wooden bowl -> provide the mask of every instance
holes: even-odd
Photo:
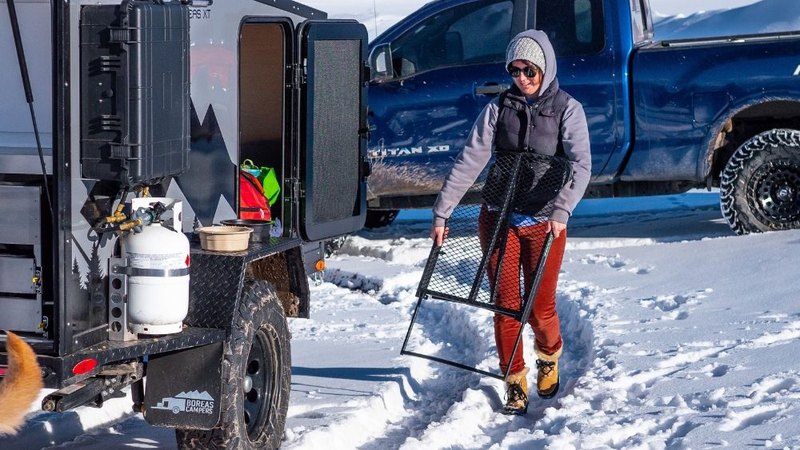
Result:
[[[197,229],[201,243],[201,248],[205,250],[212,251],[228,252],[243,251],[248,248],[250,234],[253,232],[252,228],[237,226],[210,226]]]

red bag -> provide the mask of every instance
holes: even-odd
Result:
[[[270,221],[271,217],[267,199],[264,193],[262,183],[253,175],[244,170],[240,169],[239,180],[240,197],[239,212],[239,218],[244,219],[250,219]]]

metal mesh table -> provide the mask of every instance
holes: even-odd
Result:
[[[459,303],[509,316],[524,324],[528,322],[553,238],[552,233],[542,233],[534,237],[537,254],[527,256],[536,261],[526,282],[519,281],[526,278],[521,272],[523,266],[518,261],[506,260],[507,238],[511,227],[536,224],[536,219],[547,220],[553,208],[551,201],[571,178],[572,173],[569,161],[560,156],[548,156],[531,153],[497,153],[482,190],[483,203],[480,207],[465,205],[457,206],[446,223],[447,237],[441,247],[433,246],[417,291],[418,298],[400,354],[424,358],[499,379],[505,379],[509,373],[499,374],[490,372],[458,362],[408,349],[409,340],[423,302],[433,300]],[[496,305],[498,285],[515,281],[520,287],[520,304],[512,307]],[[515,357],[525,326],[520,328],[511,358]],[[528,216],[529,211],[538,211],[532,221]]]

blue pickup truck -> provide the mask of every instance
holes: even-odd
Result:
[[[558,56],[560,86],[584,105],[591,133],[593,173],[587,196],[599,197],[653,195],[683,192],[698,187],[720,187],[722,214],[738,234],[800,227],[800,32],[654,42],[648,0],[434,0],[402,20],[371,42],[369,100],[371,176],[368,183],[368,227],[390,224],[398,209],[430,207],[454,158],[460,152],[470,128],[484,105],[511,84],[504,67],[504,52],[510,37],[525,29],[538,28],[548,33]],[[466,198],[478,202],[479,182]]]

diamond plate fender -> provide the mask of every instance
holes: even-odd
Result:
[[[183,323],[193,327],[216,328],[230,329],[232,318],[243,288],[246,268],[250,262],[278,253],[289,252],[300,247],[302,242],[298,239],[280,238],[270,238],[268,243],[251,243],[247,251],[235,252],[212,252],[203,250],[193,244],[191,251],[190,303],[187,317]]]

